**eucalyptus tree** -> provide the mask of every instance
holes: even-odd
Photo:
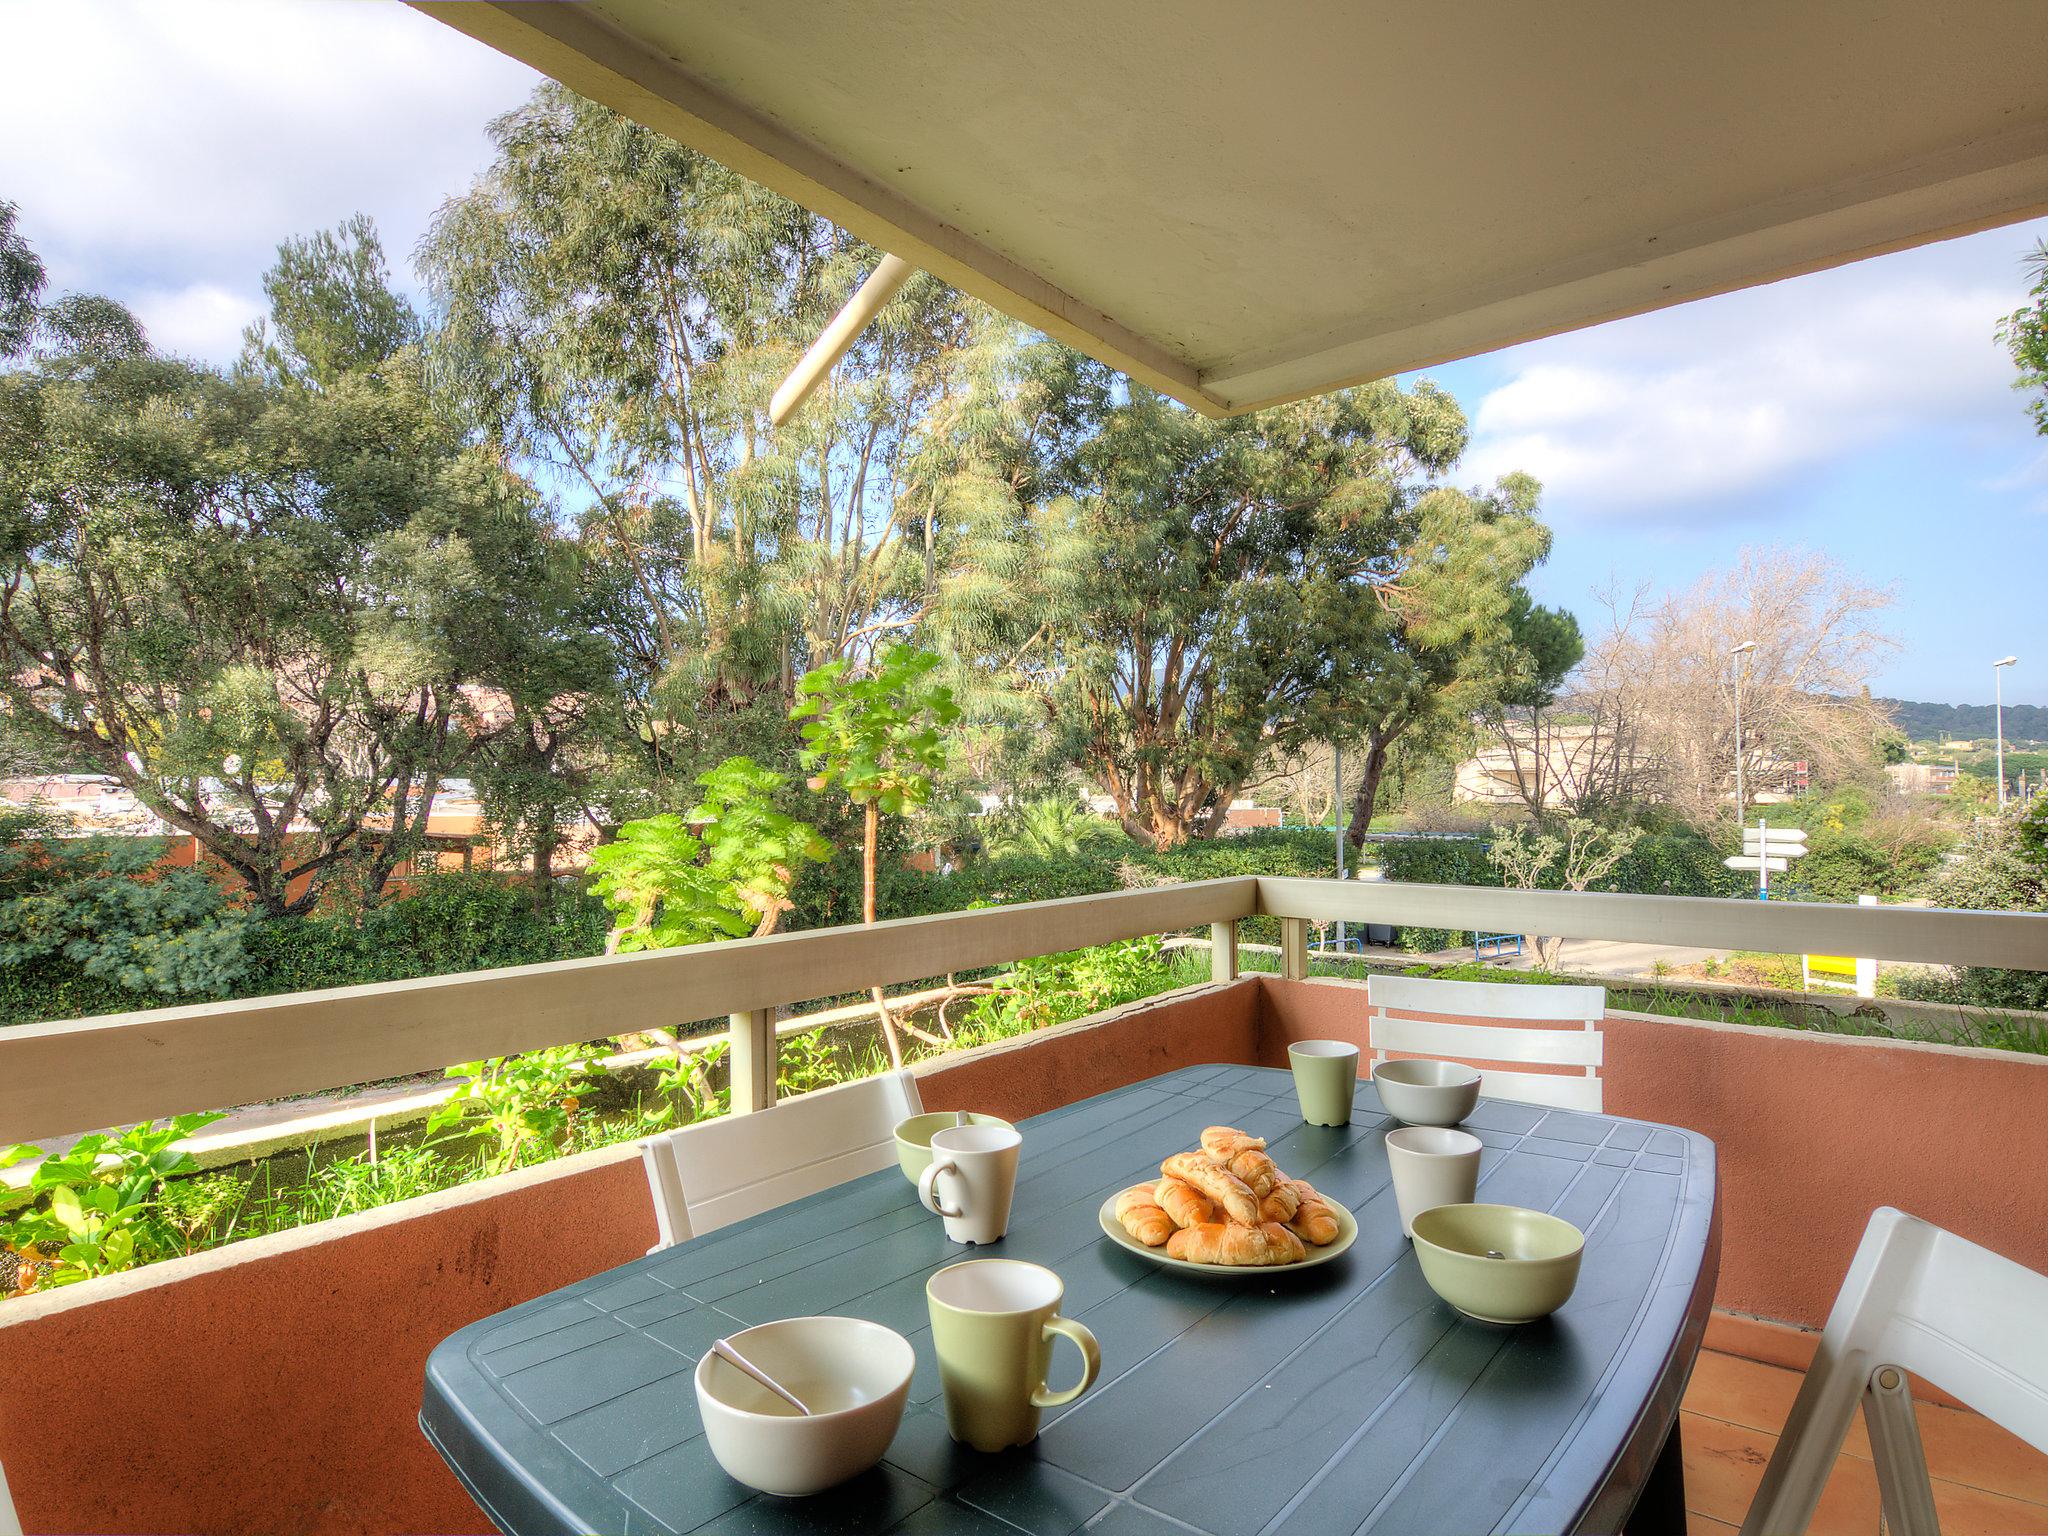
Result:
[[[245,884],[256,908],[271,915],[308,909],[345,876],[373,895],[418,847],[443,777],[467,764],[484,734],[475,718],[512,620],[534,646],[567,627],[511,590],[548,536],[539,501],[488,449],[469,444],[425,390],[415,349],[385,350],[370,327],[348,343],[355,310],[275,307],[240,367],[228,375],[152,352],[135,319],[109,300],[76,297],[42,309],[34,361],[0,376],[0,693],[15,723],[83,768],[121,783],[163,822],[192,835]],[[328,242],[289,242],[271,283],[275,294],[360,292],[362,274],[382,275],[373,234],[361,225]]]
[[[2018,372],[2013,386],[2027,398],[2027,409],[2038,432],[2048,436],[2048,241],[2039,241],[2023,263],[2032,283],[2029,293],[2030,302],[2002,319],[1997,329],[1998,340],[2008,348]]]
[[[636,738],[659,776],[679,789],[695,766],[734,749],[772,751],[801,672],[843,658],[858,660],[919,623],[944,556],[950,502],[962,493],[961,412],[996,395],[967,386],[1003,356],[1008,323],[922,275],[888,306],[795,420],[772,429],[766,411],[774,386],[871,267],[878,254],[816,216],[677,144],[551,83],[492,125],[495,159],[469,190],[444,206],[419,254],[440,313],[437,366],[510,447],[573,491],[586,548],[617,572],[620,602],[606,621],[633,684]]]
[[[18,208],[14,203],[0,199],[0,362],[25,353],[34,332],[39,301],[46,285],[45,266],[18,229]]]
[[[936,627],[979,681],[970,698],[975,715],[1079,768],[1114,800],[1124,830],[1154,847],[1220,832],[1231,800],[1256,780],[1262,765],[1307,740],[1350,740],[1376,732],[1380,754],[1418,720],[1467,697],[1455,689],[1486,670],[1478,657],[1502,623],[1515,585],[1547,547],[1528,481],[1481,496],[1438,484],[1464,448],[1467,427],[1455,400],[1424,382],[1408,392],[1385,382],[1222,422],[1206,420],[1063,349],[1044,346],[1025,362],[1016,415],[1031,426],[1010,504],[977,506]]]

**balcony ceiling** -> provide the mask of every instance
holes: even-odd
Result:
[[[1572,6],[1441,6],[1301,0],[1274,8],[1228,0],[1049,0],[1017,5],[903,0],[887,5],[591,0],[587,4],[426,4],[423,10],[764,183],[1026,321],[1213,415],[1268,404],[2048,211],[2048,19],[2040,0],[1742,1],[1686,6],[1582,0]]]

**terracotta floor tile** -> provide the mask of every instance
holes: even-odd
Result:
[[[1748,1428],[1684,1411],[1681,1420],[1687,1510],[1737,1526],[1745,1516],[1774,1444],[1771,1436]]]
[[[1917,1403],[1916,1416],[1933,1478],[2048,1506],[2048,1457],[1982,1416],[1956,1409]],[[1800,1373],[1732,1356],[1702,1352],[1683,1403],[1690,1412],[1775,1435],[1784,1424],[1801,1381]],[[1868,1461],[1871,1453],[1860,1414],[1852,1423],[1844,1448],[1845,1454]]]
[[[1687,1520],[1687,1536],[1736,1536],[1740,1528],[1692,1511],[1688,1511]]]
[[[1688,1413],[1683,1418],[1687,1508],[1730,1524],[1739,1525],[1747,1512],[1776,1440],[1773,1436],[1752,1429]],[[1837,1464],[1810,1528],[1811,1536],[1876,1536],[1879,1503],[1874,1469],[1869,1462],[1844,1457]]]
[[[1990,1420],[1960,1410],[1916,1405],[1915,1414],[1932,1477],[2048,1507],[2048,1457]],[[1868,1455],[1867,1440],[1859,1423],[1850,1445]],[[2048,1520],[2037,1529],[2048,1530]]]
[[[1783,1426],[1802,1380],[1800,1373],[1725,1354],[1702,1352],[1698,1358],[1684,1398],[1684,1409],[1775,1435]]]

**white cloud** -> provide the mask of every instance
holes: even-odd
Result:
[[[131,306],[144,326],[153,347],[162,352],[223,362],[239,352],[244,329],[266,311],[260,294],[236,293],[213,284],[198,284],[174,290],[144,290],[131,297]]]
[[[218,296],[160,308],[174,327],[183,320],[203,331],[206,304],[225,325],[226,295],[253,290],[279,239],[334,224],[357,210],[376,217],[400,274],[409,278],[410,250],[441,201],[462,189],[488,156],[485,124],[526,95],[538,75],[394,0],[354,3],[337,0],[68,0],[62,4],[18,2],[0,7],[0,56],[8,60],[7,87],[0,95],[0,195],[20,204],[23,231],[44,255],[55,286],[110,292],[141,308],[148,297],[208,289]]]
[[[1900,434],[1981,427],[2022,436],[2025,423],[2010,388],[2013,366],[1992,337],[1997,320],[2020,304],[2025,286],[2017,258],[2041,230],[2001,231],[1705,301],[1518,348],[1495,359],[1510,375],[1478,403],[1465,472],[1482,481],[1519,467],[1545,482],[1547,503],[1559,521],[1732,519],[1755,514],[1792,479]]]

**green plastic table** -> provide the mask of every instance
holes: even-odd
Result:
[[[1286,1071],[1201,1065],[1092,1098],[1024,1122],[1023,1162],[1009,1236],[982,1250],[952,1246],[894,1167],[663,1251],[464,1328],[435,1349],[427,1368],[421,1427],[484,1511],[512,1536],[710,1532],[1102,1533],[1106,1536],[1476,1532],[1684,1531],[1676,1422],[1715,1286],[1719,1240],[1713,1144],[1692,1131],[1484,1100],[1466,1125],[1485,1142],[1480,1199],[1553,1210],[1590,1234],[1577,1293],[1553,1319],[1513,1329],[1466,1320],[1428,1290],[1398,1223],[1383,1143],[1391,1123],[1364,1082],[1350,1126],[1321,1129],[1300,1121]],[[816,1312],[852,1314],[895,1327],[917,1351],[910,1406],[886,1461],[838,1489],[801,1501],[755,1495],[718,1468],[701,1433],[691,1370],[711,1340],[753,1323]],[[1280,1165],[1355,1211],[1361,1232],[1350,1252],[1315,1269],[1256,1278],[1191,1276],[1157,1267],[1102,1238],[1098,1206],[1221,1121],[1267,1137]],[[1049,1414],[1034,1446],[986,1456],[949,1440],[923,1291],[934,1270],[978,1253],[1036,1260],[1064,1277],[1065,1310],[1099,1335],[1104,1359],[1099,1383],[1069,1408]]]

